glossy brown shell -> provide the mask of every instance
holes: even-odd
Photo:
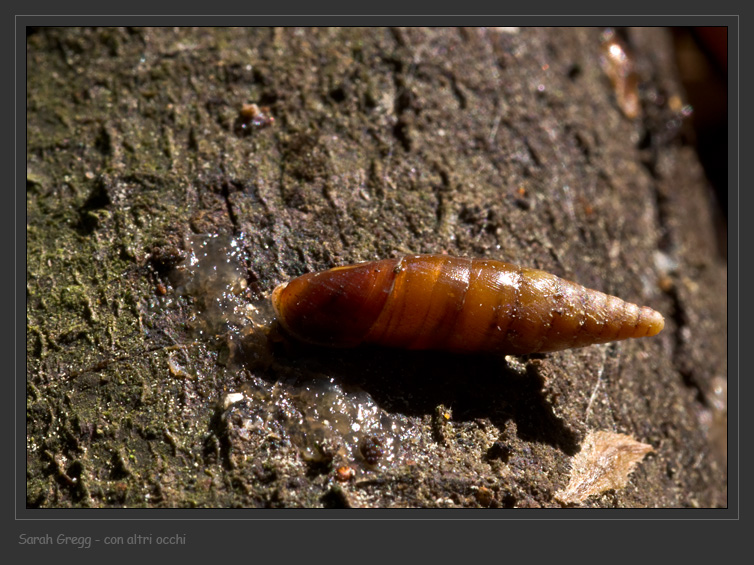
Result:
[[[325,346],[350,347],[365,343],[410,349],[430,349],[460,352],[492,352],[504,354],[523,354],[554,351],[631,338],[657,335],[664,326],[664,318],[657,312],[587,288],[545,272],[492,260],[460,258],[440,255],[416,255],[340,267],[304,275],[278,287],[273,291],[272,300],[279,322],[287,332],[300,340]]]

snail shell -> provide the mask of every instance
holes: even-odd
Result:
[[[491,352],[503,354],[524,354],[555,351],[632,338],[654,336],[664,328],[664,319],[658,312],[582,286],[543,271],[492,260],[460,258],[441,255],[415,255],[334,268],[326,271],[307,274],[279,286],[273,291],[272,302],[280,324],[291,335],[305,342],[334,347],[352,347],[365,343],[409,349],[429,349],[459,352]]]

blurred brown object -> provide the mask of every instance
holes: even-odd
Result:
[[[693,107],[692,117],[698,154],[708,179],[714,189],[720,208],[721,216],[718,221],[718,234],[721,251],[725,256],[727,244],[728,174],[727,27],[673,28],[679,73],[687,94],[688,101]]]
[[[720,70],[727,74],[727,27],[693,27],[693,32],[702,47],[715,61]]]

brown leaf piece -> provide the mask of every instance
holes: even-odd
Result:
[[[598,494],[610,489],[624,488],[627,484],[629,475],[637,463],[643,459],[645,455],[653,451],[652,446],[638,442],[628,435],[601,431],[589,433],[583,442],[581,451],[572,458],[570,482],[565,489],[557,492],[554,496],[559,501],[567,504],[580,503],[590,496]]]

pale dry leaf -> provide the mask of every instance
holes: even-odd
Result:
[[[638,442],[628,435],[617,433],[598,431],[589,433],[583,442],[581,451],[572,458],[570,482],[565,489],[557,492],[554,497],[565,504],[580,503],[590,496],[602,493],[607,490],[624,488],[627,484],[629,475],[637,463],[653,450],[652,446]]]

